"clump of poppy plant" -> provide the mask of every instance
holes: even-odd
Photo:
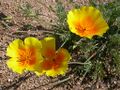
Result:
[[[42,40],[39,40],[33,37],[27,37],[24,41],[17,39],[10,43],[7,49],[7,56],[11,57],[7,62],[8,67],[12,69],[15,72],[22,74],[26,70],[35,72],[38,75],[46,74],[47,76],[51,76],[53,77],[59,75],[64,75],[68,68],[68,63],[71,57],[69,53],[66,49],[62,48],[59,48],[56,52],[55,43],[55,38],[51,37],[47,37]]]

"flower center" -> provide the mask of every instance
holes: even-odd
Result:
[[[62,66],[63,61],[65,58],[64,54],[62,52],[58,52],[60,53],[57,53],[55,57],[54,62],[53,68],[56,70],[56,69],[60,68],[61,64]]]
[[[45,59],[42,64],[42,67],[46,70],[50,70],[51,69],[58,70],[56,69],[60,68],[61,64],[62,64],[65,57],[63,53],[61,52],[56,53],[53,57],[52,55],[52,58],[46,57],[44,57]]]
[[[85,18],[80,22],[77,22],[76,24],[76,28],[80,34],[84,36],[84,35],[88,35],[96,33],[95,23],[91,17],[90,16],[88,16]]]
[[[34,65],[36,61],[36,59],[35,48],[22,48],[20,49],[19,50],[19,59],[20,65],[25,66],[29,65],[27,66],[31,65]]]
[[[52,58],[55,56],[55,50],[50,48],[47,48],[47,49],[44,53],[43,57]]]
[[[83,27],[79,24],[81,23],[77,23],[75,28],[79,31],[77,32],[80,32],[82,35],[85,31],[87,29]]]

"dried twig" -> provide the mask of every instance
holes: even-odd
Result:
[[[67,64],[72,65],[72,64],[81,65],[89,64],[91,63],[87,63],[75,62],[70,62]]]
[[[66,78],[62,80],[60,80],[56,82],[50,84],[51,88],[49,88],[50,90],[54,88],[54,87],[63,83],[71,79],[71,77],[67,77],[69,78]]]

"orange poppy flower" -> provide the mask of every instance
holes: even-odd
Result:
[[[67,16],[67,22],[69,26],[70,31],[82,37],[86,37],[90,39],[95,35],[102,36],[103,36],[104,32],[105,34],[106,32],[109,28],[109,27],[105,20],[104,20],[102,15],[100,11],[97,9],[91,6],[90,7],[86,6],[84,6],[79,9],[74,9],[70,11],[69,12]]]
[[[52,76],[53,77],[61,74],[61,75],[65,74],[66,71],[68,67],[68,63],[70,59],[70,55],[66,49],[60,48],[57,52],[55,49],[55,39],[52,37],[48,37],[46,38],[42,40],[41,39],[42,44],[42,48],[41,52],[42,51],[41,53],[44,59],[42,63],[41,61],[40,67],[43,71],[42,73],[40,72],[36,72],[37,75],[40,75],[44,73],[48,76]]]
[[[25,39],[24,42],[22,40],[18,39],[15,40],[11,43],[9,45],[7,49],[7,56],[11,57],[7,62],[8,67],[11,68],[14,72],[21,73],[19,74],[23,73],[24,70],[36,71],[42,59],[41,52],[40,54],[41,48],[41,43],[38,39],[31,37],[29,37]]]

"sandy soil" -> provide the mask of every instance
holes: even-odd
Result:
[[[111,84],[104,84],[104,82],[100,81],[95,82],[91,82],[90,80],[82,85],[80,85],[81,79],[81,78],[73,73],[69,72],[70,70],[68,72],[66,75],[67,76],[61,76],[54,78],[43,76],[39,77],[34,74],[35,73],[26,72],[25,74],[21,75],[14,73],[8,68],[6,64],[6,60],[9,58],[5,56],[6,49],[7,47],[10,42],[16,38],[20,38],[22,39],[28,36],[32,36],[36,37],[40,39],[46,36],[48,34],[44,34],[43,31],[44,30],[51,30],[51,26],[48,24],[56,23],[56,21],[57,17],[56,17],[54,12],[50,11],[47,7],[52,6],[52,8],[55,8],[56,3],[55,0],[0,0],[0,12],[1,13],[5,15],[7,16],[11,16],[13,18],[8,21],[9,22],[3,21],[5,20],[0,20],[0,90],[109,90],[107,89],[111,87],[109,85],[113,84],[113,88],[116,85],[120,85],[120,81],[116,81],[116,78],[113,78],[115,82],[111,82]],[[33,10],[38,10],[41,15],[40,14],[39,19],[35,19],[29,18],[23,16],[22,12],[19,7],[25,4],[27,1],[33,8]],[[34,26],[35,27],[28,30],[18,32],[18,28],[19,29],[26,24],[30,24]],[[63,3],[66,9],[67,10],[68,10],[72,8],[72,4],[70,4],[66,1],[68,0],[61,0]],[[85,4],[87,5],[89,1],[87,0],[73,0],[76,4],[76,2],[82,5]],[[9,26],[10,23],[12,23],[13,24]],[[0,13],[0,17],[1,17],[1,15]],[[102,0],[100,1],[103,2]],[[39,25],[39,29],[38,27]]]

